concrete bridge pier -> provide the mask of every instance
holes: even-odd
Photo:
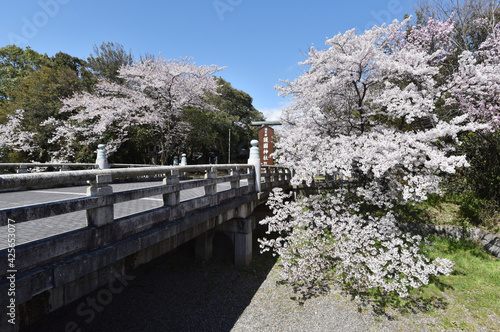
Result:
[[[252,258],[252,241],[253,231],[256,224],[255,216],[250,216],[246,218],[235,218],[225,223],[218,228],[227,234],[232,240],[234,246],[235,266],[246,267],[251,266]]]
[[[205,262],[211,259],[213,255],[213,240],[215,232],[213,231],[209,231],[199,236],[195,240],[195,255],[196,259],[202,262]]]
[[[252,241],[253,231],[256,224],[255,216],[250,216],[246,218],[235,218],[228,221],[217,227],[217,231],[222,231],[232,240],[234,247],[234,262],[236,266],[247,267],[251,265],[252,259]],[[211,259],[213,255],[213,240],[215,231],[213,230],[202,234],[195,239],[195,253],[196,259],[203,262]]]

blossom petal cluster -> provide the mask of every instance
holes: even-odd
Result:
[[[464,51],[459,58],[459,67],[446,87],[446,91],[451,95],[447,100],[447,104],[458,108],[463,112],[469,114],[477,120],[488,124],[490,130],[498,130],[500,127],[500,24],[497,24],[493,31],[488,37],[480,46],[479,50],[475,54],[469,51]]]
[[[342,193],[310,196],[297,202],[286,202],[287,195],[276,188],[270,198],[270,203],[275,215],[260,222],[268,226],[268,233],[277,232],[279,236],[274,239],[260,238],[261,247],[264,251],[273,250],[280,255],[282,264],[281,275],[285,280],[293,283],[308,284],[312,281],[322,281],[326,276],[335,278],[359,291],[364,291],[370,288],[380,288],[387,292],[396,292],[402,297],[407,296],[409,289],[429,284],[429,276],[448,275],[452,270],[453,263],[447,259],[437,259],[433,261],[426,257],[421,236],[408,233],[402,234],[398,233],[394,215],[388,213],[380,217],[353,213],[360,208],[353,205],[345,207]]]
[[[34,133],[32,132],[23,130],[21,124],[25,116],[23,110],[16,110],[15,114],[8,115],[6,124],[0,124],[0,150],[6,147],[11,147],[14,151],[33,152],[36,150],[37,146],[36,142],[34,139]]]

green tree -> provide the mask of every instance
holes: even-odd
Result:
[[[95,79],[86,67],[85,61],[62,52],[58,53],[52,57],[40,56],[35,52],[29,49],[25,51],[15,47],[9,47],[9,58],[16,61],[5,62],[5,71],[15,73],[9,83],[15,82],[15,86],[11,86],[5,89],[7,97],[0,103],[3,115],[13,114],[18,110],[24,110],[24,115],[18,129],[27,132],[34,133],[33,137],[35,149],[30,151],[18,152],[11,151],[8,155],[8,161],[27,161],[31,160],[42,161],[48,161],[51,150],[59,148],[50,143],[54,128],[43,124],[49,118],[63,119],[66,115],[58,114],[62,104],[60,99],[69,97],[76,91],[91,90]]]
[[[40,150],[30,157],[38,161],[47,161],[48,157],[47,151],[51,149],[48,142],[51,136],[51,129],[41,125],[46,120],[50,117],[60,118],[58,112],[61,106],[60,98],[70,96],[80,88],[80,81],[75,71],[65,67],[52,67],[44,66],[38,71],[36,71],[23,78],[19,83],[19,88],[13,94],[14,100],[8,104],[7,109],[11,115],[15,110],[20,109],[25,110],[25,117],[22,124],[23,130],[36,133],[35,140]]]
[[[209,154],[214,154],[218,156],[218,163],[224,163],[228,161],[228,152],[231,151],[231,162],[239,161],[243,162],[245,158],[239,155],[241,152],[241,147],[248,147],[250,140],[256,137],[256,130],[250,126],[250,122],[264,120],[263,114],[252,106],[253,98],[245,92],[232,87],[230,83],[221,78],[218,78],[218,94],[208,96],[209,102],[219,110],[215,112],[210,110],[201,111],[193,109],[186,109],[184,113],[187,122],[192,126],[186,142],[186,152],[191,158],[196,156],[203,155],[203,161],[207,163]],[[229,150],[229,133],[231,136],[231,147]],[[178,151],[179,154],[184,151]]]
[[[463,144],[457,148],[467,154],[468,160],[471,165],[470,167],[462,170],[460,174],[461,180],[459,184],[461,188],[456,189],[472,190],[478,198],[485,200],[491,200],[500,203],[500,135],[498,132],[494,133],[490,132],[479,132],[475,133],[469,133],[461,137]]]
[[[28,75],[41,69],[41,67],[50,63],[50,58],[45,54],[41,54],[27,47],[23,49],[15,45],[9,45],[4,47],[0,48],[0,123],[5,120],[5,117],[8,113],[5,107],[5,103],[13,100],[15,91],[19,91],[19,84],[22,79]]]
[[[109,42],[105,43],[102,43],[99,47],[94,44],[93,49],[93,54],[90,55],[87,60],[89,66],[98,79],[105,79],[122,84],[123,80],[118,77],[120,68],[124,65],[131,65],[134,60],[130,51],[127,53],[122,45],[118,43]]]
[[[75,72],[80,80],[79,90],[83,90],[92,91],[94,86],[97,82],[97,78],[91,70],[87,62],[77,57],[74,57],[66,53],[58,52],[52,58],[52,67],[59,67],[68,68]]]

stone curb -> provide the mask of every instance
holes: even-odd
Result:
[[[463,228],[459,226],[447,226],[423,224],[398,224],[398,227],[403,231],[407,231],[420,232],[428,234],[436,234],[434,235],[444,236],[458,240],[462,238],[472,241],[481,243],[485,249],[495,256],[500,258],[500,235],[477,228],[473,227],[467,227],[465,233]]]

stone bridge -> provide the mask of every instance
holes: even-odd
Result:
[[[44,315],[68,304],[101,287],[141,265],[168,252],[187,241],[195,239],[197,258],[208,261],[212,254],[212,240],[214,232],[220,231],[228,234],[234,243],[235,265],[248,266],[252,259],[252,231],[256,223],[251,214],[256,206],[265,201],[271,188],[288,186],[291,175],[288,170],[275,166],[261,166],[250,164],[146,167],[0,175],[0,226],[2,237],[0,244],[0,306],[2,310],[2,331],[17,330],[19,326],[29,324]],[[14,317],[15,326],[7,322]]]

